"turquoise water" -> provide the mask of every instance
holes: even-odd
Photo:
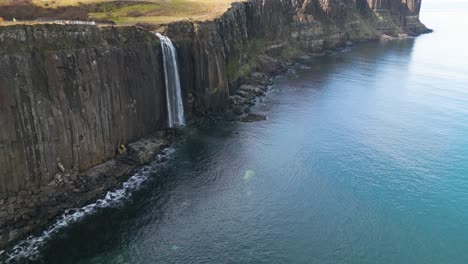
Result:
[[[70,263],[331,263],[468,263],[468,18],[468,7],[460,0],[454,8],[428,1],[422,20],[436,32],[413,39],[381,43],[362,44],[346,51],[315,58],[296,67],[276,81],[270,93],[254,111],[268,115],[268,121],[253,123],[222,123],[204,130],[190,130],[187,141],[178,146],[167,166],[151,173],[150,179],[125,202],[99,210],[83,220],[60,230],[40,247],[35,263],[59,264]]]

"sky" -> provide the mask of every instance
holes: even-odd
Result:
[[[426,10],[435,9],[455,9],[463,7],[465,8],[468,7],[468,0],[422,0],[422,13]]]

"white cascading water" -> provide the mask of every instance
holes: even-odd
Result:
[[[179,75],[176,50],[172,42],[168,37],[164,36],[159,33],[156,33],[161,42],[163,56],[165,79],[168,116],[168,124],[170,128],[174,127],[185,126],[185,121],[184,112]]]

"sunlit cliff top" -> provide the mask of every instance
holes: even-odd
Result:
[[[145,24],[161,24],[181,20],[209,20],[221,15],[229,8],[233,0],[133,0],[125,1],[103,0],[0,0],[0,16],[5,20],[30,21],[38,19],[59,19],[82,20],[112,21],[118,24],[128,25],[140,23]]]

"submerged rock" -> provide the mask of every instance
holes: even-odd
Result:
[[[234,111],[234,114],[238,115],[242,115],[244,112],[244,108],[240,106],[236,106],[238,107],[235,107],[233,113]]]
[[[263,115],[251,113],[249,113],[249,114],[241,119],[242,122],[252,122],[263,121],[267,120],[267,117]]]

